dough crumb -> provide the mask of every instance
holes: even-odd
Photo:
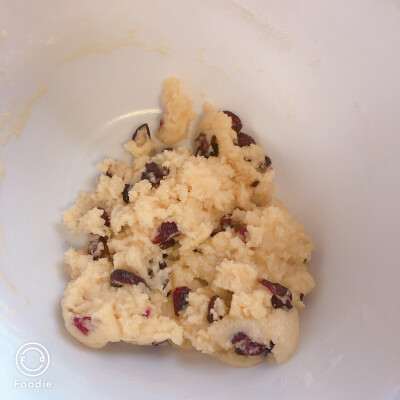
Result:
[[[180,81],[176,78],[168,78],[164,83],[164,92],[163,90],[162,100],[165,112],[160,121],[160,127],[156,134],[156,138],[168,145],[173,145],[187,138],[190,123],[195,119],[196,115],[193,111],[193,102],[186,93],[182,92],[180,86]]]

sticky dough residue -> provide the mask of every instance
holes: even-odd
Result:
[[[5,146],[11,137],[14,136],[18,137],[20,136],[30,117],[32,110],[35,105],[43,96],[46,92],[47,88],[43,86],[32,96],[28,99],[20,109],[15,111],[5,111],[0,117],[0,146]]]
[[[147,43],[146,41],[136,39],[136,29],[128,29],[122,37],[107,37],[106,41],[103,38],[99,39],[95,37],[89,39],[85,42],[79,42],[78,46],[65,51],[67,47],[67,43],[62,42],[64,41],[57,42],[57,47],[52,50],[58,59],[58,65],[61,66],[66,64],[86,57],[95,54],[109,55],[122,48],[129,47],[131,50],[142,49],[147,52],[152,52],[167,55],[169,54],[169,47],[162,44]]]

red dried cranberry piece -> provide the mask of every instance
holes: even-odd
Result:
[[[247,243],[249,234],[246,225],[240,225],[235,228],[235,231],[239,236],[244,243]]]
[[[291,309],[292,307],[290,301],[284,298],[283,300],[277,296],[275,295],[273,295],[271,299],[271,303],[272,305],[275,309],[280,308],[286,307],[287,309]]]
[[[254,188],[258,186],[259,182],[257,179],[256,181],[255,181],[251,184],[252,185],[250,186]]]
[[[153,244],[160,244],[160,248],[164,249],[167,247],[162,247],[161,244],[163,244],[180,235],[181,235],[181,232],[179,231],[177,226],[175,222],[171,222],[167,221],[168,222],[163,222],[157,231],[157,235],[152,239],[151,240]],[[172,246],[167,246],[170,247]]]
[[[232,214],[225,214],[221,219],[220,224],[222,229],[224,229],[224,230],[230,227],[232,227]]]
[[[233,226],[231,218],[232,218],[232,214],[225,214],[221,219],[220,224],[220,228],[218,228],[211,233],[209,237],[213,237],[217,234],[230,227],[234,227]]]
[[[85,317],[74,317],[73,320],[74,325],[85,335],[88,336],[88,335],[90,331],[90,327],[91,317],[87,316],[83,316]]]
[[[182,286],[180,287],[175,288],[172,294],[173,298],[173,302],[175,314],[178,318],[179,312],[189,303],[186,299],[191,289],[185,286]]]
[[[212,151],[210,152],[209,157],[217,157],[219,154],[219,147],[216,136],[214,134],[211,139],[210,146],[211,144]]]
[[[142,315],[143,316],[147,318],[149,318],[151,314],[152,309],[149,307],[147,307],[145,311]]]
[[[168,278],[164,280],[162,289],[166,289],[164,288],[168,285],[169,281],[169,278]]]
[[[196,157],[198,155],[205,156],[208,154],[209,146],[209,144],[205,134],[204,133],[200,133],[199,135],[194,141],[197,146],[195,153]]]
[[[197,146],[195,153],[197,157],[197,155],[203,156],[206,158],[213,157],[217,157],[219,154],[219,147],[216,136],[214,135],[212,136],[211,141],[210,143],[208,141],[205,134],[201,132],[195,141],[194,141]],[[211,149],[210,151],[210,146],[211,144]]]
[[[215,305],[216,300],[221,297],[214,295],[210,300],[208,307],[208,310],[207,319],[209,323],[212,323],[217,320],[215,319],[213,314],[212,311]],[[220,319],[222,319],[222,316],[220,316]]]
[[[235,132],[239,133],[242,128],[242,123],[240,119],[237,115],[230,111],[222,111],[231,118],[232,124],[232,128]]]
[[[265,353],[267,354],[271,352],[274,345],[271,340],[269,346],[262,343],[253,342],[249,336],[243,332],[237,332],[234,336],[231,342],[235,347],[235,352],[240,355],[256,356]]]
[[[113,175],[111,171],[111,167],[109,168],[108,169],[105,175],[111,178],[112,178]]]
[[[91,235],[91,238],[89,242],[88,250],[88,254],[92,256],[95,261],[102,257],[103,253],[104,252],[107,240],[107,237],[104,237],[95,235]],[[101,249],[100,250],[99,243],[103,243],[103,249]]]
[[[165,341],[159,342],[156,341],[152,342],[152,344],[151,345],[156,347],[166,345],[168,342],[168,340],[163,340]]]
[[[166,262],[164,261],[160,262],[159,263],[159,269],[162,270],[166,268],[168,266]]]
[[[271,167],[272,163],[272,162],[270,158],[271,157],[265,156],[264,160],[261,162],[259,164],[256,169],[257,169],[257,171],[261,173],[265,173]]]
[[[147,123],[143,124],[137,128],[132,137],[132,141],[133,140],[137,142],[139,146],[143,144],[146,140],[151,138],[150,133],[150,131]]]
[[[270,344],[268,350],[263,354],[266,356],[270,353],[271,353],[274,347],[275,347],[275,343],[271,341],[270,340]]]
[[[104,223],[105,226],[108,227],[110,226],[110,219],[108,214],[105,210],[105,209],[101,207],[97,207],[98,209],[103,210],[103,214],[101,216],[105,222]]]
[[[129,199],[129,191],[131,187],[129,184],[125,184],[124,189],[122,193],[123,201],[127,204],[129,204],[130,200]]]
[[[111,286],[116,287],[121,287],[124,285],[137,285],[140,283],[142,283],[147,286],[145,280],[136,274],[122,269],[116,269],[114,270],[113,270],[110,276],[110,282]]]
[[[152,185],[152,187],[158,188],[162,179],[169,174],[169,170],[168,168],[158,164],[154,162],[149,162],[151,163],[146,163],[146,167],[145,165],[146,170],[142,172],[141,178],[142,180],[147,179]]]
[[[255,140],[249,135],[242,132],[239,132],[237,136],[237,145],[240,147],[244,147],[249,146],[252,144],[256,144]]]
[[[222,230],[218,228],[219,229],[217,229],[213,231],[212,232],[210,235],[210,237],[213,237],[219,233],[223,231]]]
[[[171,239],[167,241],[159,244],[160,249],[164,250],[174,246],[176,242],[174,239]]]
[[[288,310],[292,308],[291,300],[292,302],[292,294],[290,290],[284,286],[278,283],[274,283],[264,279],[259,279],[259,282],[264,286],[268,288],[273,295],[271,299],[271,302],[274,308],[281,308],[286,307]]]

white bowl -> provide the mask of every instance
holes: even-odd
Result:
[[[1,399],[40,398],[58,399],[87,398],[183,399],[348,398],[400,398],[400,267],[398,258],[400,215],[399,177],[400,111],[400,4],[398,0],[377,2],[372,0],[302,1],[211,1],[58,1],[0,0],[0,158],[5,170],[0,186],[0,395]],[[295,218],[302,222],[317,248],[310,267],[317,283],[301,316],[300,342],[297,353],[283,366],[260,365],[249,369],[236,369],[206,355],[167,348],[141,348],[119,342],[97,351],[85,348],[66,333],[60,313],[60,299],[67,282],[62,252],[82,239],[70,236],[61,223],[61,214],[75,199],[80,188],[91,189],[96,175],[95,164],[106,156],[124,157],[122,146],[136,125],[148,120],[153,128],[159,119],[161,83],[168,76],[178,76],[196,103],[197,113],[206,99],[221,109],[230,109],[240,115],[248,131],[261,142],[274,162],[278,196],[287,204]],[[52,361],[41,376],[27,377],[18,370],[15,361],[17,349],[26,342],[38,342],[46,348]],[[41,379],[51,383],[51,388],[20,388]]]

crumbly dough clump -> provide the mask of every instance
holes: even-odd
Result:
[[[263,361],[281,364],[290,358],[297,346],[299,325],[298,313],[304,306],[302,298],[314,288],[314,281],[307,268],[313,247],[301,224],[291,219],[289,212],[273,195],[273,170],[270,159],[250,136],[242,133],[232,114],[215,110],[209,103],[204,105],[204,114],[195,139],[195,153],[184,147],[164,150],[156,154],[156,146],[143,124],[138,135],[124,146],[134,156],[131,166],[108,158],[97,167],[102,173],[91,193],[81,192],[76,204],[64,213],[64,222],[73,234],[88,234],[88,245],[80,250],[71,249],[66,252],[66,261],[71,279],[62,300],[62,311],[67,331],[86,346],[99,348],[110,342],[124,341],[142,345],[158,345],[166,341],[178,347],[202,351],[235,366],[251,366]],[[158,138],[170,145],[185,137],[194,115],[191,101],[180,91],[178,79],[168,79],[165,84],[163,99],[166,110]]]
[[[187,94],[181,91],[180,86],[180,81],[176,78],[169,78],[164,83],[164,89],[162,97],[163,104],[165,109],[165,113],[162,117],[159,130],[156,133],[156,138],[168,145],[173,145],[188,137],[188,132],[190,124],[195,118],[196,116],[192,109],[193,103]]]

